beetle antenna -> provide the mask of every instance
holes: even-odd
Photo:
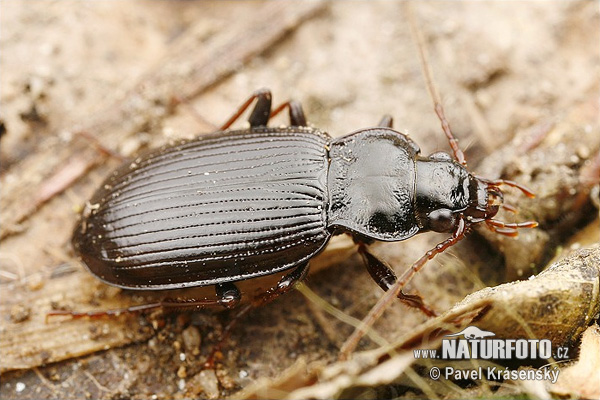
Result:
[[[404,4],[410,25],[412,37],[418,46],[418,50],[424,76],[429,94],[434,104],[434,108],[437,115],[440,120],[442,128],[446,136],[453,151],[455,157],[458,162],[465,167],[468,167],[464,153],[460,148],[457,140],[452,132],[448,121],[445,115],[439,94],[434,86],[431,69],[428,60],[428,55],[421,30],[416,25],[410,2],[405,2]]]

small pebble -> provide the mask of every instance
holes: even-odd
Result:
[[[23,322],[29,319],[31,314],[31,309],[27,306],[20,304],[19,305],[15,305],[11,307],[10,314],[10,318],[12,322],[17,323]]]
[[[40,289],[44,286],[44,280],[42,275],[40,274],[34,274],[28,278],[27,283],[28,289],[32,291],[36,291]]]
[[[201,342],[201,336],[199,331],[197,327],[193,326],[189,326],[182,332],[182,336],[184,348],[188,351],[193,353],[199,349]]]
[[[189,383],[190,383],[189,387],[193,387],[193,391],[197,394],[204,393],[205,397],[209,399],[217,399],[220,397],[219,384],[218,379],[214,370],[203,370],[192,378]]]
[[[19,393],[23,391],[26,387],[25,383],[21,382],[17,382],[15,388],[16,392]]]

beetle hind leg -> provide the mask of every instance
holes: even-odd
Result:
[[[255,127],[266,126],[270,119],[278,114],[286,108],[288,108],[290,121],[290,126],[307,126],[306,118],[301,103],[293,99],[281,104],[273,110],[271,110],[272,100],[272,95],[270,90],[266,89],[260,89],[252,94],[238,109],[230,119],[221,126],[219,130],[225,130],[235,123],[256,99],[256,104],[253,109],[248,120],[251,127]]]
[[[291,126],[299,126],[303,127],[307,126],[307,122],[301,103],[295,100],[290,100],[280,105],[273,110],[270,117],[274,117],[287,107],[288,108],[290,121]]]
[[[224,328],[216,344],[211,351],[204,364],[204,368],[209,369],[214,368],[216,354],[221,350],[229,336],[233,328],[242,317],[249,311],[254,308],[265,304],[273,300],[283,294],[289,291],[300,281],[304,279],[308,271],[308,262],[295,268],[289,273],[283,276],[276,285],[269,289],[261,296],[259,296],[250,303],[243,306],[236,311]],[[225,298],[229,289],[222,287],[222,298]],[[219,286],[216,291],[219,293]],[[236,287],[231,284],[234,288]]]
[[[267,89],[260,89],[253,93],[238,109],[230,118],[230,119],[221,126],[220,130],[227,130],[231,125],[237,121],[244,112],[251,105],[254,100],[256,100],[256,104],[248,120],[251,127],[266,126],[271,116],[271,100],[272,98],[271,91]]]
[[[391,115],[387,114],[385,114],[380,121],[377,126],[379,127],[392,128],[393,128],[393,118]]]
[[[218,303],[224,307],[228,309],[235,308],[240,302],[241,298],[241,294],[238,288],[232,283],[225,283],[216,285],[216,291],[218,299]]]

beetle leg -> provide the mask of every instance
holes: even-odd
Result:
[[[220,335],[216,344],[212,348],[203,366],[204,369],[213,369],[215,365],[215,359],[218,352],[220,352],[226,341],[229,337],[233,328],[242,317],[253,307],[252,304],[246,304],[238,310],[230,319],[226,326],[223,329]]]
[[[236,307],[239,303],[241,299],[241,294],[237,287],[233,283],[229,283],[217,284],[215,290],[216,288],[217,297],[219,298],[218,303],[228,309]]]
[[[276,285],[265,292],[265,294],[253,300],[253,302],[240,308],[224,328],[217,343],[211,351],[203,367],[211,370],[214,366],[216,353],[222,348],[226,340],[229,336],[233,327],[248,311],[254,307],[261,306],[271,301],[290,290],[300,281],[304,279],[308,271],[308,262],[295,268],[289,273],[282,277]],[[231,288],[227,287],[223,293],[227,293]],[[219,285],[217,289],[219,292]],[[231,284],[234,288],[236,287]],[[225,286],[230,284],[225,284]]]
[[[281,278],[277,284],[277,285],[269,289],[264,295],[260,297],[256,303],[256,305],[262,305],[267,303],[273,300],[283,294],[291,290],[295,285],[297,283],[304,279],[307,274],[308,270],[308,263],[305,263],[296,267],[289,273]]]
[[[270,118],[271,112],[271,92],[267,90],[258,94],[256,104],[248,120],[251,127],[266,126]]]
[[[87,318],[95,319],[96,318],[118,316],[123,314],[144,313],[150,311],[159,309],[171,311],[182,311],[187,310],[202,309],[219,305],[229,309],[236,307],[239,303],[241,299],[241,294],[235,285],[230,283],[216,285],[217,299],[174,298],[167,298],[157,302],[137,305],[116,309],[96,311],[82,312],[67,310],[52,310],[46,314],[46,323],[50,317],[59,316],[67,316],[72,319]]]
[[[394,286],[397,280],[396,274],[394,272],[386,263],[370,252],[366,245],[362,243],[359,243],[359,252],[362,256],[369,273],[375,282],[385,291],[387,291]],[[425,304],[421,296],[417,295],[407,295],[401,289],[397,296],[397,297],[406,304],[411,307],[417,308],[429,317],[433,317],[437,315],[435,311]]]
[[[365,333],[383,313],[388,306],[392,303],[393,299],[419,270],[430,260],[450,247],[454,245],[464,238],[468,228],[468,224],[462,219],[460,219],[457,228],[451,237],[439,243],[411,265],[401,276],[388,291],[371,310],[363,320],[361,324],[346,341],[343,345],[340,351],[340,359],[347,359],[350,353],[352,353]]]
[[[248,120],[251,126],[251,127],[262,126],[266,126],[270,117],[271,103],[271,91],[263,88],[253,93],[239,108],[230,118],[226,123],[221,126],[220,130],[228,129],[244,112],[252,103],[256,99],[256,104]]]
[[[380,121],[377,126],[382,127],[392,128],[393,126],[393,118],[391,115],[387,114],[385,114]]]
[[[194,309],[202,309],[208,307],[220,305],[227,309],[235,308],[240,302],[241,298],[241,294],[237,287],[232,283],[225,283],[221,284],[217,284],[215,288],[217,299],[199,299],[189,298],[165,299],[158,303],[160,308],[164,310],[179,311]]]
[[[123,314],[129,314],[148,311],[162,308],[163,306],[161,302],[151,303],[115,309],[84,312],[68,310],[53,310],[46,313],[45,322],[48,323],[49,318],[59,316],[66,316],[72,319],[88,318],[93,319],[105,317],[119,316]]]
[[[287,107],[289,111],[289,115],[291,126],[307,126],[307,122],[302,106],[300,102],[294,100],[290,100],[280,105],[273,110],[271,114],[271,118],[278,114]]]
[[[275,288],[275,292],[279,295],[287,292],[292,289],[295,284],[299,282],[305,278],[308,272],[309,263],[305,263],[300,265],[286,275],[280,280]]]

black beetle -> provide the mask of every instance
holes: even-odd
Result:
[[[453,232],[453,236],[427,253],[429,258],[461,239],[470,225],[485,221],[492,230],[514,236],[518,227],[534,227],[535,223],[506,224],[492,219],[502,203],[501,183],[516,186],[531,196],[525,188],[508,181],[491,181],[476,177],[467,170],[463,155],[446,124],[444,128],[458,161],[442,151],[423,158],[418,145],[405,135],[392,129],[392,117],[384,117],[378,127],[362,129],[336,140],[317,128],[308,127],[300,104],[290,100],[271,112],[271,92],[264,89],[252,95],[217,133],[161,147],[123,165],[109,176],[86,206],[73,236],[73,246],[91,272],[105,283],[128,289],[161,290],[215,285],[215,296],[201,299],[164,301],[129,309],[137,310],[161,307],[201,307],[219,304],[227,308],[237,305],[242,297],[235,283],[277,273],[284,274],[277,284],[261,293],[259,301],[266,301],[287,291],[307,273],[309,260],[321,251],[334,234],[349,233],[358,244],[371,276],[386,291],[397,281],[393,271],[369,252],[366,245],[373,241],[401,241],[425,231]],[[285,108],[289,110],[291,126],[274,128],[266,127],[270,118]],[[256,104],[249,118],[250,128],[241,130],[228,129],[256,99]],[[418,296],[405,295],[400,292],[400,298],[431,315]],[[70,313],[74,316],[106,313]]]

